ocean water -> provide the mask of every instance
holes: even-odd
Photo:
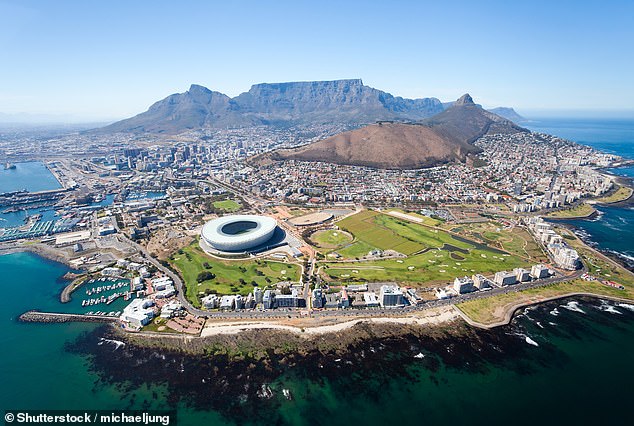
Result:
[[[95,392],[94,382],[99,378],[86,370],[87,358],[69,353],[65,348],[66,344],[85,332],[93,330],[95,325],[82,323],[50,324],[18,323],[17,316],[30,309],[39,309],[43,311],[61,311],[65,309],[59,301],[59,295],[65,284],[60,278],[68,270],[65,266],[28,253],[19,253],[0,256],[1,286],[0,310],[3,333],[3,349],[0,353],[0,375],[2,379],[0,387],[0,399],[3,409],[48,409],[85,406],[95,409],[102,407],[115,407],[119,405],[115,391],[111,389]]]
[[[603,151],[623,156],[634,160],[634,119],[593,119],[533,118],[520,124],[531,130],[551,134],[586,145],[592,146]]]
[[[61,185],[44,164],[40,162],[27,162],[23,163],[14,163],[17,168],[4,170],[4,165],[0,165],[0,193],[24,190],[32,192],[56,189],[61,188]]]

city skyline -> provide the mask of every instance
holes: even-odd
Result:
[[[124,3],[92,4],[70,1],[59,3],[1,1],[0,6],[0,41],[7,65],[0,72],[0,114],[55,117],[62,121],[110,121],[136,115],[167,95],[185,91],[193,82],[234,97],[256,83],[361,78],[365,84],[407,98],[436,97],[446,103],[468,91],[486,107],[509,106],[529,117],[544,114],[574,115],[615,114],[632,117],[634,89],[629,76],[634,60],[624,53],[634,39],[634,29],[629,25],[634,7],[629,2],[580,3],[560,2],[556,5],[543,2],[510,5],[498,2],[437,4],[402,1],[388,5],[372,5],[356,2],[320,4],[279,2],[271,6],[253,2],[225,3]]]

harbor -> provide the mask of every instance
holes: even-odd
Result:
[[[136,297],[136,292],[132,291],[130,279],[126,279],[101,277],[88,279],[78,286],[69,300],[65,305],[68,306],[68,311],[76,314],[92,316],[118,317],[121,313],[126,304]]]

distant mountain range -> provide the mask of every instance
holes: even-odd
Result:
[[[458,161],[463,162],[470,156],[481,151],[472,143],[484,135],[496,133],[508,134],[528,131],[509,120],[485,110],[473,102],[471,96],[465,94],[445,110],[429,118],[413,123],[382,122],[339,134],[321,141],[293,149],[281,150],[265,154],[254,160],[262,165],[277,161],[290,160],[310,161],[391,169],[411,169],[435,166],[439,164]]]
[[[250,90],[233,98],[198,85],[192,85],[187,92],[172,95],[153,104],[147,111],[135,116],[95,130],[104,133],[115,132],[173,134],[204,128],[230,128],[261,125],[286,126],[330,123],[345,124],[354,127],[383,120],[415,121],[430,117],[445,110],[442,102],[435,98],[409,99],[394,96],[386,92],[364,85],[360,79],[329,81],[276,83],[272,84],[265,83],[253,85]],[[507,114],[506,108],[501,114]]]
[[[517,113],[513,108],[509,107],[496,107],[498,108],[489,109],[488,111],[514,122],[521,122],[526,121],[526,118]]]

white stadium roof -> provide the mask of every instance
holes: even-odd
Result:
[[[201,235],[205,243],[217,250],[230,252],[243,251],[262,245],[272,237],[277,225],[276,220],[270,217],[254,215],[231,215],[215,219],[208,222],[203,226]]]

